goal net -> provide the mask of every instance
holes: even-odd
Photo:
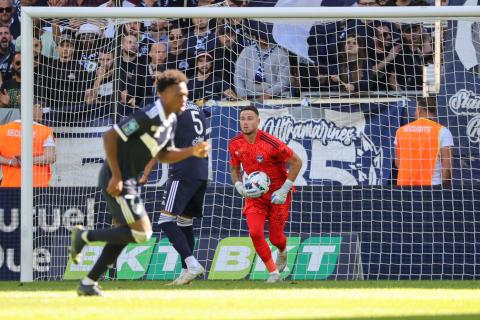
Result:
[[[189,79],[189,100],[203,108],[209,119],[211,146],[209,179],[202,220],[195,220],[196,247],[195,254],[208,271],[205,279],[266,279],[267,273],[264,265],[256,255],[242,213],[242,199],[231,185],[227,142],[239,132],[238,116],[241,106],[254,105],[260,109],[261,128],[286,142],[303,160],[303,167],[296,181],[290,216],[285,229],[288,239],[289,261],[283,277],[294,280],[354,279],[458,279],[477,278],[478,234],[478,117],[478,20],[436,19],[399,17],[386,20],[377,18],[323,19],[319,10],[318,19],[267,20],[245,17],[239,18],[190,18],[60,18],[33,18],[34,47],[34,99],[43,109],[41,122],[54,130],[57,160],[52,164],[49,187],[33,188],[33,280],[81,279],[92,266],[103,244],[91,244],[84,249],[84,261],[79,265],[72,264],[67,255],[72,225],[83,224],[89,229],[111,227],[111,217],[96,185],[98,171],[104,160],[102,133],[118,121],[154,99],[155,76],[161,71],[172,68],[183,70]],[[395,166],[395,135],[400,127],[415,120],[417,99],[427,96],[437,98],[437,122],[449,129],[453,136],[451,180],[435,176],[425,186],[397,187],[397,170]],[[154,226],[154,236],[148,243],[128,245],[107,277],[114,279],[175,279],[180,271],[179,257],[157,226],[168,166],[158,165],[141,193]],[[461,31],[471,35],[466,42],[457,34]],[[12,263],[19,270],[18,249]],[[449,143],[442,140],[442,148],[448,148]]]

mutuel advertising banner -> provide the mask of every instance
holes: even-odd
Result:
[[[100,201],[99,192],[93,188],[86,188],[83,194],[73,195],[74,188],[52,188],[48,195],[37,196],[34,213],[34,237],[33,264],[34,278],[47,280],[80,279],[88,273],[101,253],[105,243],[92,243],[84,247],[81,264],[73,264],[68,257],[67,250],[70,244],[70,230],[79,223],[89,229],[110,227],[111,217],[106,213],[104,203]],[[296,236],[289,236],[287,244],[289,263],[282,276],[294,279],[315,279],[319,280],[334,277],[338,279],[346,279],[362,276],[353,272],[361,262],[358,235],[354,234],[325,235],[319,236],[295,232]],[[207,269],[207,279],[238,279],[265,280],[268,275],[264,265],[256,254],[247,232],[243,230],[241,237],[229,237],[229,230],[225,229],[223,235],[218,241],[208,238],[197,242],[196,254]],[[138,279],[167,280],[175,279],[181,271],[180,257],[166,237],[159,233],[155,224],[155,232],[153,237],[145,243],[132,243],[126,246],[116,261],[114,274],[110,273],[106,277],[130,280]],[[20,276],[20,189],[3,189],[0,196],[0,280],[18,280]],[[153,213],[153,198],[146,198],[148,212]],[[213,252],[213,258],[202,257],[202,253]],[[278,251],[272,247],[274,258]],[[205,212],[206,217],[211,216],[211,212]],[[151,189],[146,194],[152,195]]]
[[[93,188],[84,188],[82,192],[74,192],[74,188],[65,188],[61,190],[52,188],[48,190],[42,189],[35,189],[38,193],[34,198],[33,225],[33,267],[34,277],[38,279],[62,279],[64,270],[67,263],[67,251],[70,240],[70,230],[76,225],[81,224],[90,229],[104,225],[104,221],[111,221],[105,214],[105,204],[100,201],[100,192]],[[0,279],[18,280],[20,271],[20,189],[14,188],[2,188],[0,192]]]
[[[476,226],[478,221],[476,208],[480,207],[480,200],[474,196],[480,191],[476,188],[413,190],[383,186],[343,187],[305,186],[294,193],[290,220],[286,227],[288,255],[288,266],[282,275],[291,279],[358,279],[362,277],[369,279],[478,279],[478,263],[480,259],[480,232]],[[75,265],[68,261],[67,250],[70,243],[70,231],[73,226],[82,224],[89,228],[105,228],[111,226],[111,217],[107,212],[99,191],[95,188],[75,188],[61,188],[37,189],[34,199],[34,248],[32,253],[34,278],[46,280],[78,279],[88,272],[103,248],[102,243],[93,243],[85,247],[83,263]],[[234,187],[219,188],[211,185],[207,189],[203,218],[193,220],[197,241],[195,254],[208,271],[206,279],[244,279],[261,280],[265,278],[265,268],[254,252],[245,221],[241,217],[241,198],[235,195]],[[178,254],[154,223],[154,235],[151,241],[139,244],[129,244],[117,261],[115,277],[119,279],[145,279],[170,280],[178,276],[181,268]],[[18,280],[20,276],[20,190],[3,188],[0,193],[0,280]],[[147,187],[143,193],[147,210],[153,223],[158,220],[161,188]],[[272,256],[276,256],[277,250],[272,247]]]

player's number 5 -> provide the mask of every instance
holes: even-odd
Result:
[[[197,111],[191,111],[191,116],[194,123],[194,128],[197,134],[200,135],[203,133],[203,124],[200,118],[199,117],[199,112]]]

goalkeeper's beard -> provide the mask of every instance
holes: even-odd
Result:
[[[242,128],[242,132],[245,133],[243,134],[250,137],[251,135],[252,137],[256,134],[257,130],[258,129],[252,129],[246,128],[248,129]]]

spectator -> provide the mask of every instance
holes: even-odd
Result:
[[[185,73],[189,79],[194,75],[194,60],[189,57],[185,48],[185,40],[184,36],[183,29],[177,26],[173,26],[170,30],[169,37],[169,52],[167,56],[167,69],[177,69]]]
[[[36,103],[33,108],[33,186],[36,187],[47,187],[51,178],[51,170],[50,165],[56,161],[55,143],[53,135],[52,129],[39,123],[42,121],[42,106]],[[16,120],[0,126],[0,141],[3,141],[0,145],[0,162],[3,175],[3,179],[0,186],[3,187],[21,187],[21,120]]]
[[[34,34],[34,38],[40,39],[41,45],[41,51],[42,55],[47,57],[54,58],[58,58],[58,54],[56,50],[56,46],[54,39],[54,32],[58,38],[61,34],[60,27],[53,21],[56,19],[52,19],[51,22],[50,27],[46,27],[42,28],[42,20],[38,18],[34,18],[33,21]],[[15,39],[15,51],[20,53],[21,49],[21,35]]]
[[[138,45],[138,53],[142,55],[148,55],[150,45],[154,43],[154,41],[148,37],[148,34],[142,32],[142,27],[143,23],[139,21],[131,21],[123,24],[123,29],[121,33],[121,37],[126,35],[130,35],[136,37]]]
[[[120,71],[120,83],[119,85],[121,94],[120,99],[121,104],[127,108],[119,113],[123,116],[128,115],[132,112],[134,108],[140,105],[141,101],[145,96],[145,91],[147,71],[147,66],[146,57],[138,54],[138,45],[137,38],[132,35],[126,35],[122,37],[121,52],[119,59]]]
[[[390,6],[426,6],[429,4],[423,0],[391,0],[385,5]]]
[[[394,64],[394,73],[389,75],[389,81],[396,90],[422,90],[423,84],[423,66],[433,61],[433,50],[431,42],[431,38],[429,34],[423,32],[422,26],[419,24],[403,24],[401,28],[401,38],[403,42],[401,52],[395,57]]]
[[[266,27],[258,27],[258,32],[256,36],[257,42],[247,47],[243,50],[238,58],[235,69],[235,90],[239,98],[255,98],[261,101],[272,98],[290,96],[290,88],[289,59],[286,50],[280,47],[270,40]]]
[[[373,20],[355,19],[348,19],[345,26],[338,36],[339,42],[345,41],[347,34],[354,34],[356,38],[366,44],[367,49],[373,48],[374,29],[372,25],[377,21]],[[376,0],[356,0],[356,6],[361,7],[367,8],[380,6]],[[337,53],[344,49],[339,47]]]
[[[374,7],[379,6],[379,4],[377,0],[356,0],[356,6],[361,7]]]
[[[395,142],[395,164],[398,169],[397,185],[402,186],[421,186],[440,185],[449,186],[451,183],[451,148],[453,145],[453,138],[451,132],[445,127],[436,122],[436,102],[434,98],[422,99],[417,99],[416,120],[399,128],[396,133]]]
[[[157,19],[159,20],[154,20],[150,21],[150,23],[145,34],[145,38],[146,37],[154,43],[163,42],[166,46],[168,43],[168,31],[167,33],[168,25],[168,21],[164,19]]]
[[[16,39],[20,34],[20,21],[16,17],[18,16],[14,13],[14,9],[12,0],[0,0],[0,25],[8,26],[12,39]]]
[[[11,76],[11,64],[15,50],[12,43],[12,39],[9,28],[5,26],[0,25],[0,71],[2,74],[3,80],[8,80]]]
[[[247,7],[249,1],[247,0],[225,0],[223,5],[225,6],[232,7]]]
[[[76,48],[75,52],[77,55],[75,58],[78,62],[88,72],[93,74],[96,70],[98,61],[100,44],[103,44],[102,34],[100,28],[96,25],[90,23],[86,23],[81,25],[76,33],[76,39],[75,44]]]
[[[59,59],[54,59],[43,57],[43,64],[40,65],[40,69],[38,73],[39,95],[45,102],[46,106],[54,111],[53,116],[59,117],[57,120],[72,122],[78,120],[77,115],[81,110],[80,106],[84,105],[85,99],[84,95],[87,88],[91,87],[90,83],[92,79],[91,75],[78,65],[74,58],[75,54],[74,41],[71,35],[65,34],[60,37],[57,50],[59,55]]]
[[[151,75],[155,71],[162,71],[166,70],[167,54],[167,48],[166,44],[159,42],[158,43],[154,43],[150,48],[149,55],[149,72]]]
[[[366,58],[366,51],[365,44],[362,40],[362,38],[358,38],[353,34],[349,34],[344,42],[340,46],[342,50],[339,54],[339,63],[332,72],[333,74],[330,78],[330,86],[337,86],[337,91],[340,91],[350,93],[356,93],[369,90],[369,72],[368,61]]]
[[[90,7],[107,6],[111,6],[113,1],[111,0],[67,0],[67,2],[64,6],[74,7],[72,6]]]
[[[155,79],[155,75],[157,72],[161,72],[166,70],[166,66],[167,50],[166,44],[162,43],[163,42],[153,43],[150,49],[149,56],[149,62],[147,70],[147,93],[146,91],[147,96],[156,94],[156,89],[154,85]]]
[[[388,79],[387,75],[393,73],[394,67],[393,62],[401,50],[401,45],[397,41],[393,40],[392,30],[390,28],[390,24],[379,21],[375,21],[374,26],[375,26],[374,47],[368,49],[368,57],[370,60],[370,64],[372,67],[372,80],[370,90],[379,91],[388,91],[389,87]]]
[[[235,99],[237,98],[234,92],[228,85],[224,83],[222,79],[215,76],[212,70],[213,64],[213,58],[208,52],[199,52],[196,58],[196,68],[195,77],[188,82],[189,95],[189,99],[193,101],[199,106],[203,106],[203,102],[212,99],[219,99],[224,97],[228,99]]]
[[[193,25],[188,32],[188,36],[186,41],[186,45],[189,56],[196,57],[197,53],[202,51],[206,51],[211,52],[215,49],[216,45],[216,37],[215,33],[209,26],[210,19],[206,18],[193,18],[192,21]]]
[[[144,0],[143,3],[145,7],[184,7],[185,5],[185,0]],[[195,7],[197,3],[197,0],[187,0],[187,6],[190,7]]]
[[[214,73],[220,72],[223,76],[223,80],[232,88],[234,84],[234,79],[235,65],[239,54],[243,49],[238,42],[237,37],[237,33],[226,25],[222,25],[217,28],[218,45],[213,54],[214,60],[214,67],[213,69]]]
[[[112,103],[115,99],[115,90],[116,88],[114,80],[114,53],[106,48],[99,52],[98,63],[98,67],[96,70],[96,74],[93,87],[87,90],[85,96],[86,103],[90,105],[97,104],[105,106]],[[103,114],[108,114],[113,110],[106,110]]]
[[[328,70],[324,66],[312,64],[305,59],[299,57],[293,54],[290,54],[289,59],[292,91],[292,95],[296,97],[301,96],[301,91],[306,91],[310,93],[317,92],[320,90],[324,90],[329,87],[324,84],[328,84],[328,75],[327,77]]]
[[[3,83],[0,88],[0,107],[13,108],[20,109],[20,99],[21,95],[20,91],[21,85],[21,53],[16,53],[13,58],[12,63],[12,77],[4,82]]]

